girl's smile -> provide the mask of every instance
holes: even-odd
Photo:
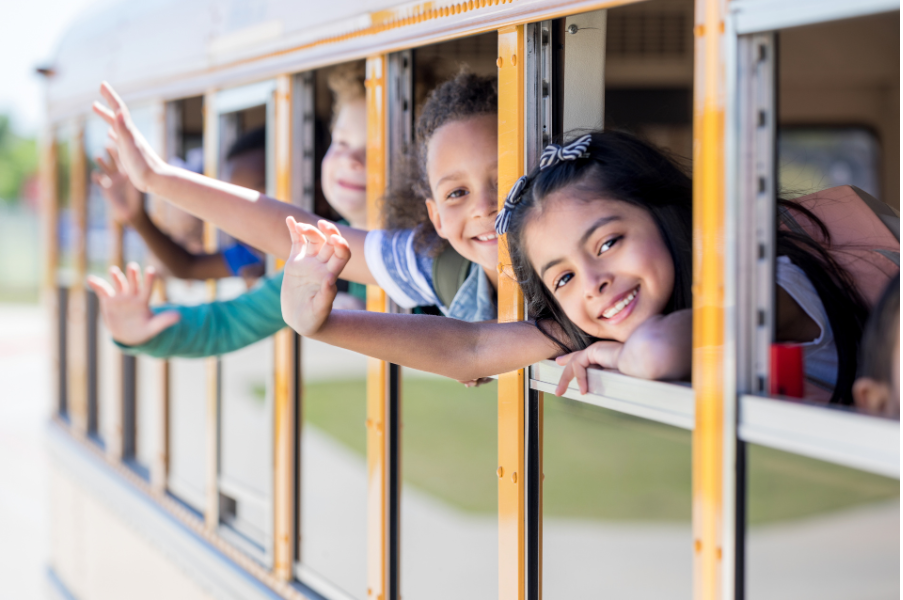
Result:
[[[568,318],[591,337],[624,341],[644,321],[663,312],[672,294],[674,283],[673,259],[651,215],[644,209],[626,202],[598,198],[575,185],[549,195],[545,200],[541,212],[537,212],[526,225],[524,237],[530,263]]]

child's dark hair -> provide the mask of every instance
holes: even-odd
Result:
[[[595,341],[567,318],[554,296],[544,284],[529,262],[524,232],[532,217],[542,212],[544,198],[571,185],[596,197],[623,201],[647,209],[653,218],[674,262],[674,287],[665,312],[690,308],[692,304],[692,185],[690,177],[670,158],[651,145],[631,135],[615,131],[592,132],[588,149],[589,159],[566,160],[553,167],[535,173],[512,216],[507,233],[508,245],[513,265],[528,304],[530,317],[539,323],[545,319],[552,319],[561,326],[574,349],[583,349]]]
[[[894,341],[899,339],[900,289],[900,277],[899,272],[889,283],[873,310],[863,333],[860,357],[860,369],[859,376],[870,378],[878,382],[890,384],[892,379]]]
[[[495,77],[483,77],[467,72],[463,72],[435,88],[429,95],[416,124],[415,142],[410,156],[396,162],[390,188],[382,201],[382,212],[385,229],[415,229],[415,246],[417,250],[435,256],[443,250],[447,243],[437,235],[429,219],[425,201],[432,195],[426,172],[426,166],[428,143],[437,130],[448,123],[480,116],[497,114],[497,81]]]
[[[245,133],[236,140],[229,149],[226,156],[226,160],[231,160],[248,152],[261,150],[265,151],[266,147],[266,127],[259,127]]]
[[[508,245],[514,269],[527,300],[530,316],[542,328],[542,321],[551,319],[562,328],[571,347],[563,348],[568,351],[584,348],[596,341],[571,322],[529,262],[524,232],[530,221],[544,210],[543,200],[554,192],[573,186],[596,197],[623,201],[646,209],[655,222],[674,263],[674,287],[664,313],[692,308],[692,181],[673,158],[654,146],[629,134],[615,131],[592,132],[586,158],[561,161],[554,166],[532,173],[527,187],[511,216],[508,233]],[[852,384],[855,379],[858,349],[867,310],[849,275],[824,249],[830,245],[829,232],[814,214],[795,203],[781,200],[781,205],[802,212],[821,229],[825,239],[820,243],[806,236],[781,230],[777,232],[777,255],[786,256],[803,271],[816,289],[828,315],[837,347],[839,367],[832,403],[852,404]]]

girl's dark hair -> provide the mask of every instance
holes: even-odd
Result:
[[[532,173],[529,184],[511,218],[508,230],[508,245],[514,269],[527,300],[530,315],[542,330],[542,320],[552,320],[561,327],[570,345],[562,344],[562,349],[569,351],[585,348],[596,340],[572,323],[529,262],[524,232],[528,222],[544,210],[543,200],[551,194],[568,187],[588,193],[593,197],[619,200],[645,209],[652,217],[673,260],[674,268],[674,287],[664,313],[692,308],[692,182],[686,171],[669,155],[650,144],[627,133],[615,131],[592,132],[586,158],[562,161],[553,167]],[[804,272],[815,288],[827,312],[837,347],[839,367],[832,403],[852,404],[851,388],[856,372],[857,355],[862,331],[868,311],[850,276],[824,249],[830,246],[830,235],[823,223],[810,211],[791,201],[779,200],[781,205],[800,212],[817,226],[825,239],[817,241],[806,236],[782,230],[777,231],[777,256],[786,256]]]
[[[618,200],[638,206],[648,211],[654,220],[674,262],[674,287],[665,312],[670,312],[692,307],[692,183],[685,171],[659,149],[629,134],[615,131],[593,132],[588,150],[589,158],[562,161],[555,166],[532,174],[531,182],[512,216],[507,234],[512,263],[528,304],[530,317],[539,323],[548,318],[560,325],[573,347],[566,350],[583,349],[595,341],[567,318],[554,296],[544,284],[529,262],[524,231],[532,217],[542,212],[544,199],[552,193],[572,186],[595,197]]]
[[[445,124],[480,116],[497,114],[497,81],[495,77],[483,77],[467,72],[463,72],[435,88],[427,98],[416,125],[415,142],[410,156],[400,158],[392,157],[396,162],[393,168],[392,184],[382,200],[383,225],[387,229],[415,229],[415,249],[433,256],[438,255],[448,243],[438,236],[429,219],[425,201],[432,195],[426,173],[426,164],[428,144],[435,132]]]

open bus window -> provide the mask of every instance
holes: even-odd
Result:
[[[267,557],[271,551],[273,495],[273,338],[268,338],[220,357],[218,426],[219,430],[217,487],[219,494],[219,514],[222,533],[253,555]],[[270,147],[273,143],[271,126],[273,82],[268,81],[217,92],[214,105],[218,115],[218,178],[266,192],[272,181],[269,170]],[[233,299],[248,290],[247,277],[232,277],[217,280],[217,299],[223,300]],[[219,250],[227,254],[238,242],[219,232]]]
[[[168,362],[168,459],[167,487],[170,492],[199,513],[204,511],[207,480],[206,468],[208,447],[206,443],[207,359],[172,358]],[[167,144],[165,158],[168,162],[182,165],[195,172],[203,172],[203,97],[192,97],[168,103],[166,107]],[[161,219],[157,222],[164,231],[191,252],[203,252],[203,221],[165,202],[161,202],[150,211]],[[188,305],[201,304],[209,300],[205,282],[167,278],[166,283],[167,301],[173,304]]]
[[[367,359],[361,355],[301,337],[300,343],[300,422],[298,448],[297,557],[295,571],[299,580],[326,595],[340,589],[344,597],[365,598],[367,587],[367,432],[363,426],[367,413]],[[366,141],[366,112],[363,61],[354,61],[296,75],[293,122],[298,124],[291,144],[297,161],[293,174],[294,196],[291,201],[320,216],[363,228],[367,226],[365,145]],[[365,286],[340,280],[337,303],[356,308],[365,307]]]
[[[770,390],[778,395],[801,398],[816,403],[855,407],[852,383],[862,374],[864,351],[861,335],[870,313],[893,276],[899,272],[899,218],[891,209],[899,205],[899,126],[882,115],[899,112],[899,66],[895,53],[899,39],[899,28],[886,14],[787,29],[778,33],[776,165],[777,195],[784,200],[777,204],[774,341],[783,345],[771,350]],[[816,247],[828,252],[835,265],[819,260],[818,251],[793,242],[794,235],[815,241]],[[830,242],[821,234],[809,216],[794,208],[801,204],[826,227]],[[852,290],[833,283],[846,279]]]

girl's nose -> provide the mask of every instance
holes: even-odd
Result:
[[[606,272],[602,273],[594,273],[590,272],[584,279],[585,283],[585,297],[588,299],[594,298],[602,295],[611,282],[612,278],[611,274]]]

